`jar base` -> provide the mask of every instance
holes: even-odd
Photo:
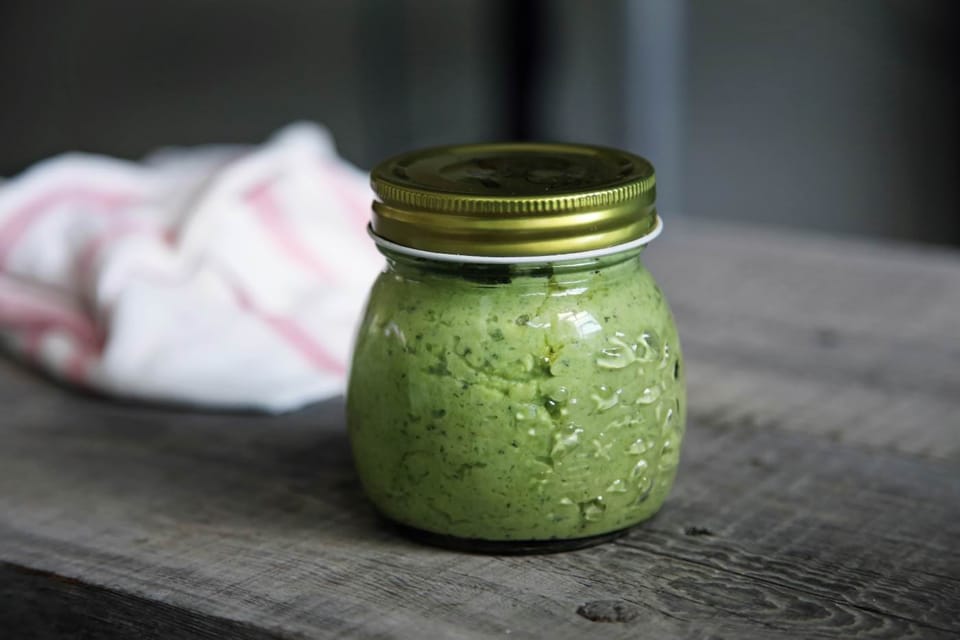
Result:
[[[438,547],[471,553],[493,555],[524,555],[547,554],[577,550],[613,541],[627,534],[633,527],[629,527],[611,532],[581,538],[541,540],[489,540],[460,537],[430,532],[389,520],[388,524],[401,535],[416,542]]]

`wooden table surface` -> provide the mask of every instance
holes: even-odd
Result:
[[[362,496],[352,469],[339,399],[281,418],[193,413],[128,406],[70,392],[0,358],[0,633],[3,637],[270,638],[354,637],[369,638],[672,638],[956,638],[960,633],[960,252],[672,221],[649,252],[648,262],[672,301],[688,360],[690,418],[677,485],[660,515],[615,543],[566,554],[514,557],[471,555],[424,547],[397,536],[377,518]]]

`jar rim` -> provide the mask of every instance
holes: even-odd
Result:
[[[658,237],[664,228],[661,216],[654,214],[654,227],[643,236],[620,244],[583,251],[548,255],[490,256],[440,252],[421,249],[396,243],[377,234],[371,225],[367,225],[367,232],[378,247],[405,256],[443,262],[473,264],[533,264],[597,258],[622,252],[644,246]]]

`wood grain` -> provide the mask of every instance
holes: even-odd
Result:
[[[70,392],[0,359],[0,629],[12,637],[463,638],[641,638],[954,638],[960,633],[960,393],[954,330],[960,291],[960,261],[956,256],[718,228],[689,223],[672,226],[663,245],[649,257],[673,302],[687,352],[692,416],[676,488],[660,515],[614,544],[552,556],[490,557],[427,548],[401,538],[375,515],[363,498],[350,463],[339,400],[287,416],[221,415],[124,405]],[[894,285],[915,281],[921,292]]]
[[[960,459],[960,414],[957,410],[960,391],[960,252],[891,243],[872,243],[730,225],[716,226],[694,221],[670,220],[665,235],[648,249],[647,262],[672,302],[688,362],[690,412],[700,417],[822,435],[844,442],[946,459]]]
[[[10,564],[0,564],[0,598],[5,603],[0,612],[0,627],[15,638],[63,638],[80,637],[91,640],[122,637],[141,638],[146,640],[174,638],[264,640],[282,637],[252,626],[209,617],[194,611],[98,587],[70,578]]]
[[[640,612],[631,622],[603,629],[614,637],[634,637],[639,629],[664,636],[703,637],[699,631],[735,637],[837,637],[947,637],[960,630],[955,604],[960,598],[960,475],[953,464],[860,450],[803,434],[778,434],[762,429],[693,422],[677,489],[659,517],[616,545],[547,557],[493,558],[431,550],[398,538],[370,512],[356,485],[334,403],[281,419],[152,412],[37,390],[48,402],[20,415],[18,426],[5,428],[0,507],[2,560],[165,605],[142,609],[142,623],[156,624],[156,616],[195,615],[308,636],[408,637],[415,629],[435,637],[485,637],[511,630],[511,637],[578,637],[591,627],[576,609],[595,601],[622,602]],[[73,409],[74,422],[53,423],[49,417],[63,411],[56,400]],[[688,535],[690,529],[709,529],[710,535]]]

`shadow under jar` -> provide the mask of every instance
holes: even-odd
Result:
[[[541,552],[583,547],[609,538],[650,517],[660,508],[674,480],[685,423],[684,369],[677,333],[665,297],[639,258],[643,248],[662,228],[654,207],[654,171],[646,160],[621,151],[580,145],[496,144],[436,148],[395,157],[376,167],[371,180],[379,199],[375,203],[370,233],[388,262],[374,285],[356,344],[347,395],[348,424],[356,466],[367,494],[383,515],[426,542],[486,552]]]

